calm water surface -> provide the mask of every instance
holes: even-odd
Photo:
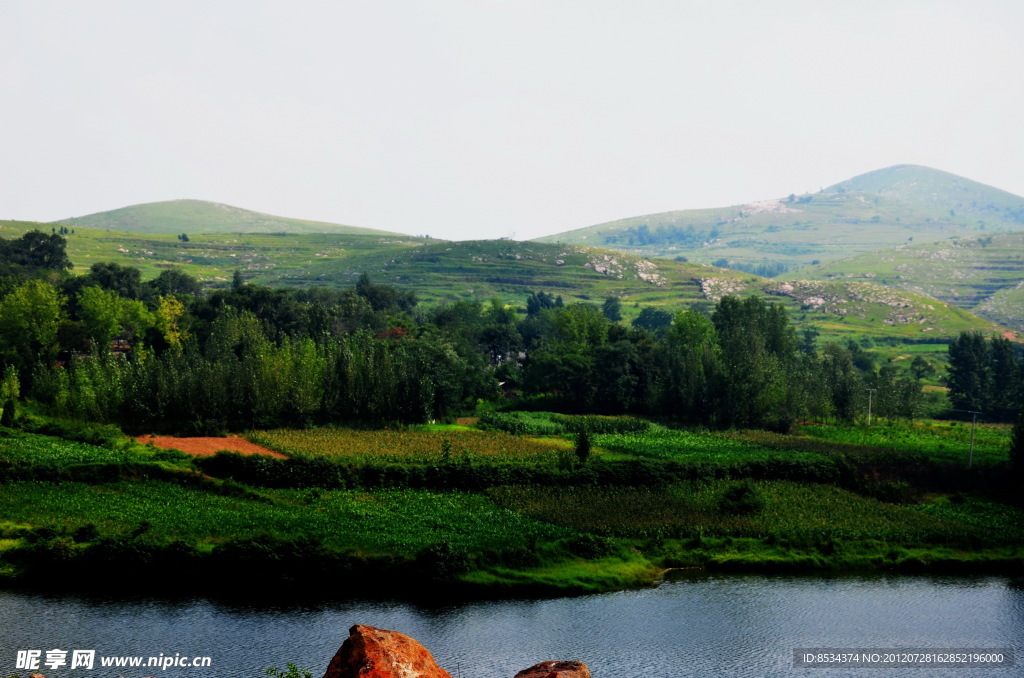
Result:
[[[164,676],[168,678],[259,678],[268,666],[282,667],[290,661],[311,669],[318,678],[354,623],[367,624],[403,632],[421,641],[456,678],[511,678],[519,670],[546,659],[578,659],[587,663],[595,678],[719,676],[723,677],[804,676],[815,678],[890,676],[934,677],[1024,676],[1024,658],[1019,655],[1024,633],[1024,577],[838,577],[834,578],[691,575],[675,577],[654,589],[574,598],[476,602],[430,608],[402,602],[341,602],[266,604],[195,599],[103,598],[0,591],[0,675],[14,674],[17,649],[95,649],[98,655],[210,655],[210,669],[103,669],[42,672],[49,678]],[[798,669],[791,667],[794,647],[924,648],[1011,647],[1018,651],[1018,667],[1009,669]]]

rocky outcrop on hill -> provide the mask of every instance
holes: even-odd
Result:
[[[350,630],[350,634],[331,661],[323,678],[452,678],[451,674],[439,667],[430,652],[417,641],[403,634],[366,625],[355,625]],[[577,661],[547,661],[535,665],[516,674],[514,678],[592,678],[585,664]]]

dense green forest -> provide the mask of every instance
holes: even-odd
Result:
[[[615,297],[602,304],[571,303],[539,290],[521,310],[494,299],[421,308],[413,293],[363,277],[350,289],[277,289],[245,283],[239,274],[225,289],[204,290],[194,279],[172,268],[144,283],[137,268],[97,262],[85,276],[71,276],[61,237],[35,232],[2,244],[4,276],[0,289],[0,355],[8,396],[16,391],[60,413],[85,420],[117,423],[129,429],[183,433],[215,433],[261,427],[340,423],[378,426],[449,419],[486,403],[511,403],[522,409],[660,416],[682,424],[786,430],[799,418],[851,421],[865,412],[869,392],[874,417],[913,419],[920,411],[923,379],[935,368],[921,359],[900,370],[855,343],[818,345],[813,328],[797,333],[783,307],[757,298],[723,297],[710,312],[681,308],[674,314],[646,307],[630,325],[622,325]],[[1006,339],[965,333],[950,345],[949,391],[953,408],[984,411],[991,420],[1009,421],[1020,408],[1022,361],[1019,348]]]

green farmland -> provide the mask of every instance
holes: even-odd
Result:
[[[13,581],[61,576],[79,584],[112,577],[144,588],[222,586],[273,580],[300,587],[346,572],[371,577],[405,577],[414,589],[428,582],[476,596],[505,591],[583,592],[651,584],[668,568],[823,570],[1018,569],[1024,562],[1024,511],[1012,504],[1005,478],[1010,431],[1006,425],[979,426],[971,470],[963,454],[970,424],[931,421],[871,426],[804,424],[789,434],[671,428],[640,419],[511,412],[482,418],[475,426],[420,426],[405,430],[285,429],[250,432],[249,439],[289,456],[285,459],[225,453],[205,458],[139,445],[107,430],[85,434],[108,439],[92,444],[5,428],[0,443],[0,572]],[[593,445],[587,457],[578,456],[578,431],[589,423]]]

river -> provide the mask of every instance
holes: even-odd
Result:
[[[1024,675],[1024,657],[1015,668],[917,668],[860,670],[793,667],[795,648],[1015,648],[1024,640],[1024,578],[999,576],[845,576],[825,577],[691,574],[677,573],[656,588],[571,598],[485,601],[432,606],[362,600],[274,603],[181,599],[82,596],[0,590],[0,676],[31,671],[15,669],[18,650],[76,650],[96,650],[96,656],[210,656],[210,668],[121,669],[96,667],[91,670],[40,669],[47,678],[164,676],[168,678],[259,678],[267,667],[294,662],[319,678],[354,623],[366,624],[403,632],[423,643],[455,678],[512,678],[517,671],[545,659],[584,660],[596,678],[772,677],[909,676],[916,678]],[[336,596],[359,592],[355,582],[340,582]]]

